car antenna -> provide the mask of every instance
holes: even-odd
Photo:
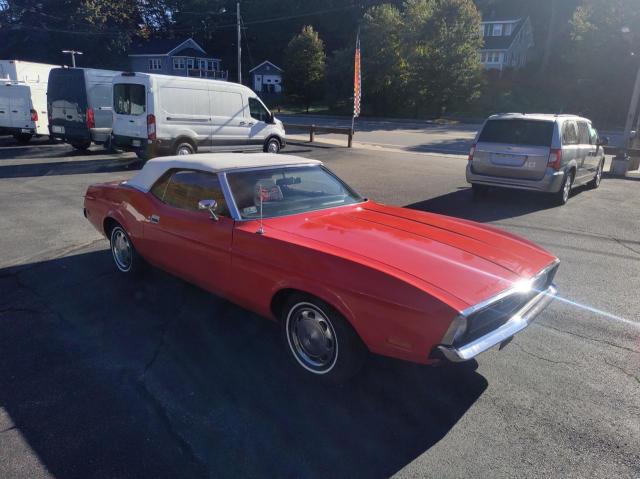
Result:
[[[259,228],[256,233],[262,235],[264,234],[263,221],[263,201],[262,188],[261,186],[260,193],[260,223]]]

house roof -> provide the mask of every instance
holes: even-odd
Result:
[[[514,41],[517,35],[526,21],[520,18],[515,25],[512,31],[511,35],[507,36],[503,35],[499,36],[483,36],[484,44],[481,50],[504,50],[508,49]]]
[[[173,52],[173,56],[197,57],[202,57],[203,53],[199,50],[192,48],[186,48],[179,50],[175,50],[177,51]]]
[[[149,41],[135,45],[130,51],[128,55],[166,55],[171,53],[175,50],[177,50],[182,46],[193,49],[188,42],[192,42],[191,45],[195,46],[195,50],[201,52],[199,53],[206,55],[206,51],[191,38],[183,40],[173,39],[158,39]]]
[[[242,169],[307,165],[317,165],[323,164],[319,161],[292,155],[264,153],[211,153],[205,154],[159,157],[147,161],[143,168],[125,183],[143,191],[149,191],[153,185],[167,170],[176,168],[195,169],[215,173],[233,170]]]
[[[283,69],[277,66],[271,62],[267,60],[265,60],[260,64],[250,70],[249,69],[249,73],[253,72],[253,71],[258,69],[267,64],[271,65],[271,66],[280,71],[283,71]]]

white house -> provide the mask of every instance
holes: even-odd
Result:
[[[260,64],[249,71],[251,79],[250,87],[257,93],[279,93],[283,92],[282,77],[283,70],[279,67],[269,61],[265,61]]]
[[[507,68],[519,68],[525,65],[530,58],[530,50],[534,45],[532,26],[529,17],[524,18],[483,20],[480,27],[484,42],[483,47],[479,50],[481,64],[487,69],[503,70]]]

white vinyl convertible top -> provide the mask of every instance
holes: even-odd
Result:
[[[138,173],[125,183],[143,191],[149,191],[154,183],[169,169],[192,169],[215,173],[243,169],[270,167],[308,165],[320,165],[320,161],[289,155],[266,153],[213,153],[209,154],[201,154],[174,156],[160,157],[149,160]]]

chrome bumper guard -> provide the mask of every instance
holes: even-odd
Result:
[[[438,346],[438,350],[450,361],[455,362],[465,361],[473,358],[479,354],[504,341],[510,338],[520,331],[527,327],[556,297],[557,288],[552,284],[535,296],[518,311],[505,323],[499,327],[485,335],[466,344],[457,347],[444,345]]]

